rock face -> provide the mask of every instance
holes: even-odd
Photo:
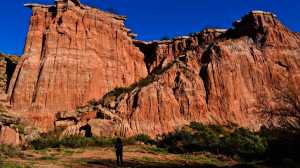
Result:
[[[9,106],[7,102],[7,94],[8,86],[9,84],[15,68],[18,62],[19,58],[20,57],[9,55],[7,55],[0,53],[0,144],[15,146],[21,145],[23,143],[22,138],[17,129],[16,130],[16,125],[19,124],[19,119],[13,117],[13,116],[9,115],[7,110]]]
[[[9,87],[9,100],[12,106],[12,111],[16,112],[23,116],[29,123],[43,130],[47,130],[53,128],[54,124],[54,117],[56,112],[65,111],[71,111],[93,99],[98,99],[111,90],[117,87],[127,86],[148,75],[142,52],[137,48],[133,44],[131,31],[124,26],[125,17],[120,16],[102,11],[82,5],[78,0],[57,0],[55,5],[26,4],[32,9],[32,14],[23,57],[16,69]]]
[[[24,128],[22,124],[21,125],[20,120],[19,118],[15,118],[15,116],[7,112],[7,110],[5,106],[4,107],[1,101],[0,106],[0,144],[4,144],[13,146],[17,146],[22,144],[23,142],[23,135],[19,133],[19,128],[22,134],[23,132],[24,134]]]
[[[146,55],[146,62],[150,75],[136,84],[122,90],[118,89],[106,95],[100,103],[113,113],[118,115],[121,119],[111,123],[111,128],[115,128],[115,131],[110,131],[112,135],[129,136],[142,133],[152,136],[172,131],[179,127],[194,121],[210,124],[227,124],[234,123],[244,127],[256,130],[263,126],[269,126],[274,123],[259,113],[259,102],[261,98],[271,104],[277,90],[288,88],[299,96],[300,76],[300,36],[290,31],[278,21],[274,14],[258,11],[252,11],[239,21],[234,23],[234,28],[227,30],[207,29],[191,36],[181,37],[168,41],[144,42],[138,41],[134,42]],[[110,122],[105,121],[105,126]]]
[[[0,53],[0,103],[6,103],[7,99],[7,95],[6,95],[8,88],[9,84],[15,69],[20,58],[14,55],[8,55]]]
[[[252,129],[258,129],[262,126],[268,126],[274,123],[259,113],[259,104],[261,100],[271,104],[277,90],[288,88],[296,95],[300,95],[300,35],[289,31],[277,18],[274,14],[258,11],[252,11],[241,19],[233,24],[233,28],[227,30],[221,29],[207,29],[189,36],[178,37],[172,40],[148,42],[131,40],[133,35],[124,26],[124,17],[100,11],[83,5],[77,0],[58,0],[54,6],[31,4],[26,5],[32,8],[33,13],[23,58],[17,67],[10,84],[8,92],[12,110],[23,116],[28,123],[41,129],[47,130],[54,126],[66,128],[61,136],[78,135],[83,135],[87,133],[86,128],[95,136],[130,136],[143,133],[152,136],[169,132],[190,122],[195,121],[207,124],[228,124],[233,123]],[[93,98],[101,101],[91,101]]]
[[[22,144],[22,140],[18,132],[17,132],[13,129],[7,126],[4,126],[0,125],[0,144],[10,145],[13,146],[17,146]]]

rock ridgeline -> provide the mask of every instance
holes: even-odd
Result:
[[[206,29],[201,32],[169,40],[148,42],[133,40],[133,34],[124,25],[125,17],[105,12],[83,5],[77,0],[60,0],[54,5],[26,4],[33,10],[24,55],[17,67],[12,79],[8,90],[10,103],[12,107],[11,111],[18,113],[31,125],[45,131],[57,127],[66,128],[63,135],[84,135],[81,131],[88,123],[94,136],[130,136],[143,133],[152,136],[169,132],[190,122],[195,121],[207,124],[226,124],[233,123],[255,130],[274,123],[258,113],[259,100],[263,97],[266,102],[272,103],[272,99],[275,95],[275,90],[286,87],[299,96],[300,76],[300,35],[290,31],[271,13],[259,11],[251,11],[239,21],[234,22],[233,27],[229,29]]]

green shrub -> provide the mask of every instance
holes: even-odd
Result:
[[[42,137],[34,140],[30,142],[30,144],[34,149],[39,150],[49,148],[56,148],[60,147],[60,141],[58,137],[50,136],[46,137]]]
[[[25,134],[25,126],[23,124],[19,123],[14,126],[16,130],[18,130],[20,134]]]
[[[167,154],[168,152],[165,148],[161,148],[151,145],[153,146],[145,146],[144,149],[145,150],[151,153],[158,154]]]
[[[154,81],[154,76],[152,75],[150,75],[145,78],[141,80],[137,83],[135,85],[139,87],[144,87],[148,85]]]
[[[232,133],[228,136],[226,136],[222,142],[221,146],[224,151],[224,153],[232,155],[237,154],[243,157],[261,156],[266,152],[267,146],[267,141],[263,138],[258,135],[257,135],[250,131],[243,128],[239,128]]]
[[[196,139],[194,139],[193,135],[189,132],[182,130],[176,130],[175,132],[167,134],[162,136],[162,141],[161,139],[158,143],[158,147],[165,148],[170,152],[173,153],[182,153],[191,152],[191,149],[195,146],[193,145],[197,145]]]
[[[296,161],[300,159],[300,155],[299,153],[300,149],[300,145],[299,141],[300,137],[300,132],[296,131],[283,129],[281,128],[271,129],[263,128],[260,132],[260,137],[262,137],[266,140],[268,145],[267,152],[267,156],[275,160],[280,160],[283,158],[290,158]]]
[[[46,137],[42,137],[33,141],[30,143],[32,147],[33,148],[37,150],[45,149],[50,148],[58,148],[62,147],[73,148],[89,147],[96,146],[113,146],[113,145],[115,141],[114,139],[106,138],[86,137],[79,137],[75,136],[71,137],[67,137],[62,139],[60,139],[54,136],[48,136]]]
[[[116,96],[117,97],[124,93],[126,93],[132,90],[131,89],[129,86],[128,88],[124,87],[120,87],[115,89],[110,93],[110,96]]]
[[[174,153],[186,153],[193,152],[206,151],[218,154],[234,155],[238,155],[244,158],[250,158],[254,157],[261,156],[266,153],[267,147],[267,141],[262,137],[246,129],[240,128],[233,130],[227,130],[220,126],[212,125],[206,126],[200,123],[192,122],[189,126],[190,130],[188,129],[182,129],[162,136],[162,139],[158,143],[158,147],[166,148],[169,152]]]
[[[3,163],[0,159],[0,167],[3,168],[29,168],[29,166],[26,166],[15,163],[3,161]]]
[[[49,134],[50,135],[42,136],[42,137],[32,141],[30,143],[33,149],[40,150],[50,148],[58,148],[63,147],[72,148],[91,147],[96,146],[103,147],[114,146],[116,139],[114,138],[110,138],[90,137],[81,137],[77,136],[62,138],[64,139],[59,139],[57,135]],[[137,143],[135,142],[143,142],[146,144],[155,144],[155,141],[150,138],[149,136],[142,134],[128,138],[124,138],[123,141],[124,145],[132,145]]]
[[[11,146],[2,144],[1,146],[0,144],[0,157],[4,157],[2,156],[6,157],[19,156],[22,154],[20,149],[16,147]]]
[[[135,138],[135,141],[142,142],[146,144],[151,144],[152,145],[156,144],[155,140],[151,139],[148,135],[144,134],[141,134],[137,135],[133,138]]]
[[[97,100],[93,99],[89,101],[88,104],[92,106],[97,106],[99,103],[98,104]]]

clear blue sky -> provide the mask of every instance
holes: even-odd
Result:
[[[102,9],[114,8],[120,14],[128,16],[127,27],[131,28],[134,32],[138,34],[138,39],[147,40],[159,39],[164,36],[172,37],[178,35],[182,35],[199,31],[206,27],[215,27],[226,28],[230,27],[232,22],[238,19],[249,11],[254,9],[270,11],[278,15],[281,21],[293,31],[300,32],[300,0],[81,0],[82,3]],[[1,24],[0,31],[0,52],[22,55],[25,40],[28,29],[29,20],[31,13],[30,9],[23,7],[23,4],[31,2],[39,3],[52,4],[55,0],[2,0],[0,7],[0,19]]]

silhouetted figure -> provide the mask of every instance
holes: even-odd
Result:
[[[118,137],[115,145],[115,146],[117,161],[117,165],[123,165],[123,144],[121,139],[119,138]]]

